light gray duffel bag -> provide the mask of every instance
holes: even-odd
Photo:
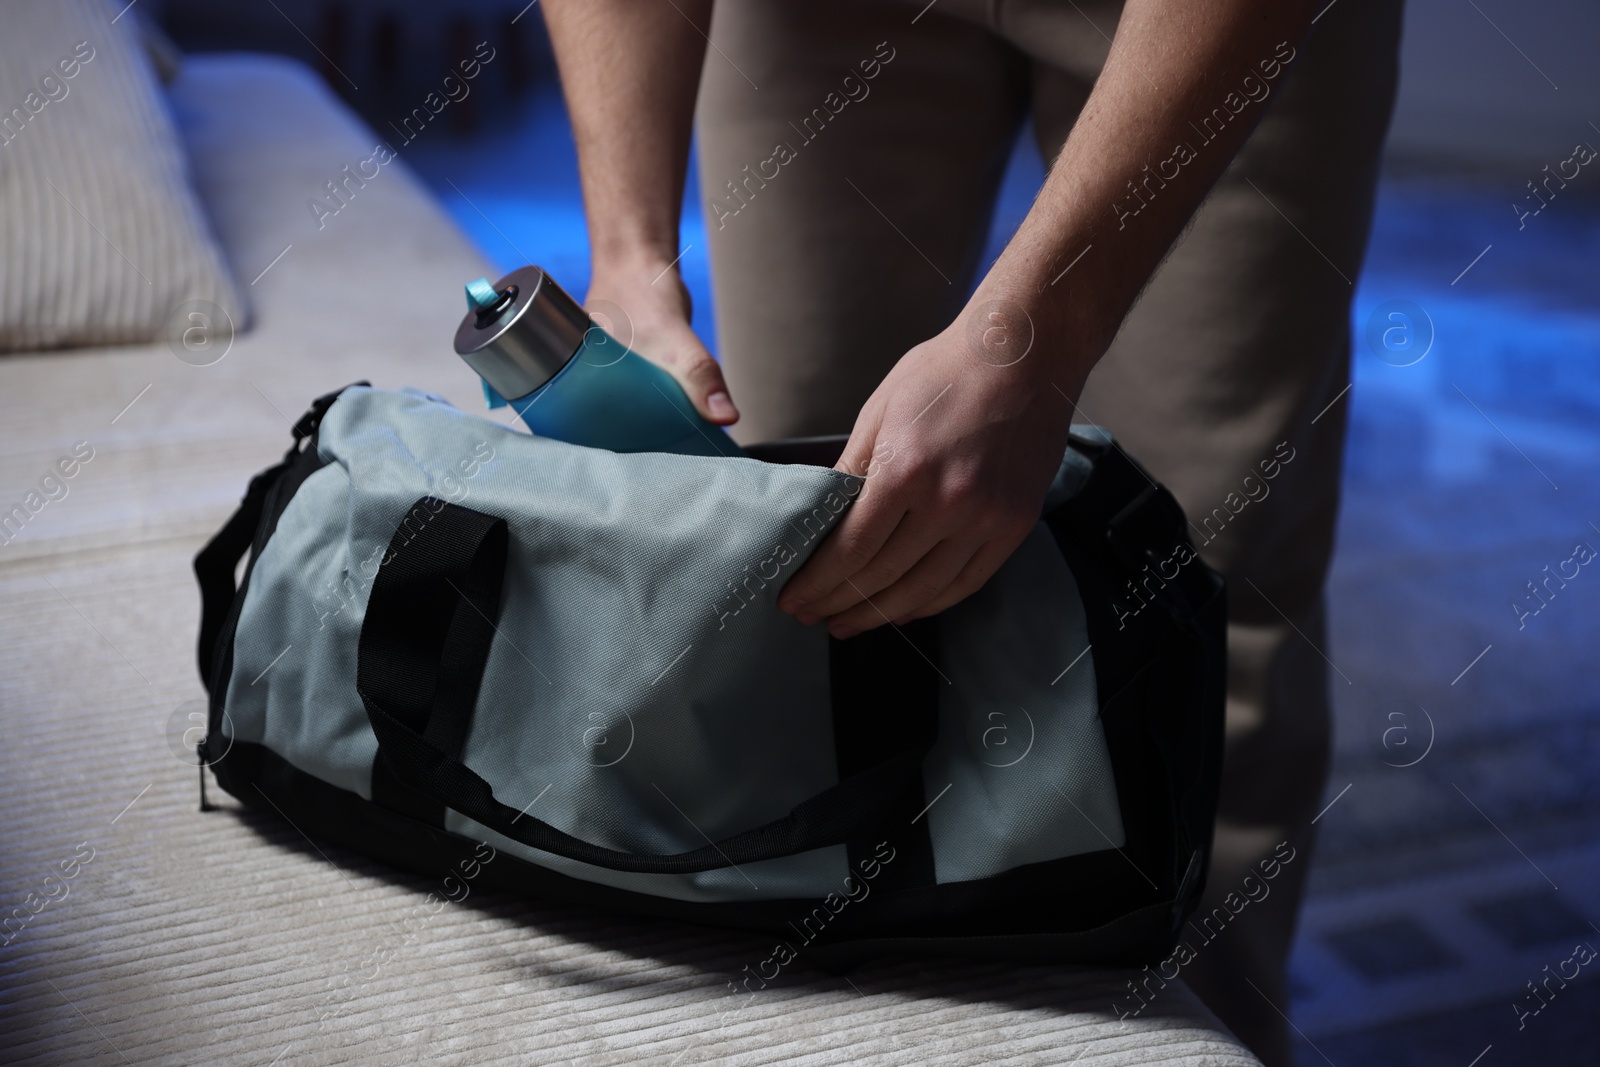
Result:
[[[984,589],[936,618],[837,641],[775,609],[776,595],[847,509],[862,480],[814,463],[765,462],[819,455],[817,442],[752,448],[753,459],[610,453],[530,436],[458,411],[435,396],[354,386],[319,400],[301,421],[285,461],[254,479],[240,511],[195,561],[204,603],[199,659],[212,704],[201,756],[224,788],[248,804],[264,799],[306,831],[414,870],[442,872],[485,841],[500,853],[484,874],[503,888],[796,937],[838,960],[908,946],[1082,962],[1150,960],[1165,954],[1203,884],[1221,752],[1222,583],[1192,552],[1178,506],[1101,433],[1075,434],[1036,529]],[[248,548],[251,562],[237,591],[234,568]]]

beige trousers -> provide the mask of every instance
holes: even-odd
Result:
[[[1322,590],[1332,548],[1349,383],[1349,308],[1368,237],[1379,158],[1397,79],[1400,0],[1339,0],[1267,88],[1261,123],[1143,295],[1086,386],[1079,417],[1108,427],[1184,504],[1205,559],[1228,576],[1230,605],[1227,740],[1220,814],[1204,909],[1215,907],[1284,841],[1296,851],[1263,900],[1248,906],[1182,970],[1183,978],[1270,1066],[1292,1063],[1285,969],[1328,761],[1329,725]],[[999,182],[1029,111],[1044,159],[1054,159],[1091,88],[1118,20],[1118,5],[1088,0],[879,0],[718,0],[699,104],[698,135],[721,361],[742,418],[735,435],[742,441],[849,431],[863,402],[903,352],[949,324],[975,282]]]

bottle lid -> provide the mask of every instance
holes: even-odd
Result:
[[[584,309],[538,266],[527,266],[508,274],[491,287],[482,278],[467,285],[468,311],[458,327],[454,342],[455,350],[497,394],[512,400],[523,397],[546,384],[578,352],[592,323]]]

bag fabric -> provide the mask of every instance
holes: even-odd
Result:
[[[611,453],[517,433],[415,391],[377,391],[361,384],[320,399],[300,422],[286,460],[253,480],[241,509],[196,560],[204,604],[199,657],[212,708],[202,756],[224,789],[251,805],[265,800],[302,829],[416,871],[442,870],[486,841],[510,860],[492,867],[503,888],[772,933],[841,964],[887,949],[921,948],[1069,962],[1137,962],[1165,956],[1203,886],[1220,764],[1223,691],[1223,596],[1220,578],[1195,557],[1178,505],[1102,433],[1076,430],[1036,529],[982,590],[935,618],[837,641],[777,610],[776,596],[860,492],[861,480],[829,468],[829,442],[758,445],[750,459]],[[233,572],[248,548],[251,560],[237,591]]]

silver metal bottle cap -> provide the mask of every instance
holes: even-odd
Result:
[[[455,351],[502,397],[515,400],[543,386],[566,365],[582,344],[592,322],[581,306],[538,266],[527,266],[504,276],[493,287],[498,299],[491,305],[481,287],[469,287],[469,300],[475,302],[458,327],[454,341]]]

